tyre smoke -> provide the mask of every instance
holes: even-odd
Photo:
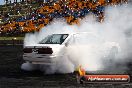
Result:
[[[81,36],[77,38],[77,42],[72,43],[71,45],[62,51],[68,55],[68,57],[58,58],[56,65],[48,67],[42,66],[44,65],[39,66],[39,68],[47,73],[66,73],[73,72],[80,64],[85,70],[90,71],[97,71],[118,72],[123,72],[130,68],[127,67],[127,63],[131,61],[132,57],[132,10],[132,6],[124,4],[125,5],[119,5],[106,7],[105,15],[105,19],[104,22],[100,23],[96,21],[96,17],[95,16],[90,14],[80,21],[80,25],[68,25],[65,21],[64,19],[56,19],[48,25],[46,27],[42,28],[40,32],[37,32],[33,34],[29,33],[30,34],[26,34],[24,41],[24,46],[31,45],[35,45],[45,37],[50,34],[61,33],[76,33],[76,32],[80,33],[84,32],[88,32],[91,34],[85,36]],[[22,69],[27,68],[29,64],[28,62],[28,65],[22,65]]]

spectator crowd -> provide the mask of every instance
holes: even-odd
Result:
[[[104,14],[105,6],[108,5],[115,5],[121,3],[127,2],[127,0],[45,0],[45,2],[41,3],[39,3],[39,7],[37,9],[33,10],[30,8],[28,8],[28,13],[24,16],[18,17],[17,19],[10,21],[7,22],[0,26],[0,34],[15,34],[31,32],[38,31],[43,27],[50,23],[54,18],[65,18],[67,23],[71,25],[74,24],[79,24],[79,20],[83,18],[90,13],[93,13],[94,15],[97,19],[97,21],[102,22],[104,19]],[[21,12],[22,8],[20,6],[19,9],[16,9],[17,13]],[[9,17],[7,13],[7,18]]]

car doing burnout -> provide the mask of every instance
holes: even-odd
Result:
[[[49,65],[53,65],[58,60],[63,59],[63,57],[67,55],[64,51],[71,45],[73,45],[76,49],[76,46],[74,45],[76,42],[81,40],[82,41],[77,43],[80,44],[80,45],[86,42],[90,42],[90,44],[96,44],[95,40],[96,41],[102,42],[103,41],[99,41],[98,36],[93,33],[87,33],[83,32],[85,33],[79,33],[63,34],[53,34],[49,35],[42,40],[37,44],[33,46],[27,46],[29,45],[24,46],[23,53],[24,51],[23,58],[26,62],[27,62],[31,64],[36,64],[40,65],[38,64]],[[117,44],[112,42],[109,42],[109,46],[110,45],[112,46],[110,47],[117,46]]]
[[[56,53],[60,53],[59,52],[64,46],[65,48],[65,45],[69,37],[69,34],[53,34],[51,35],[50,35],[44,38],[44,39],[34,46],[25,46],[23,50],[24,53],[23,58],[24,60],[33,64],[41,64],[50,65],[54,63],[54,59],[58,57],[61,57]]]

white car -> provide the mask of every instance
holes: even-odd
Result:
[[[56,61],[61,59],[62,61],[63,57],[64,57],[68,55],[65,51],[66,49],[70,47],[70,49],[72,49],[71,46],[72,47],[76,48],[76,44],[80,45],[87,44],[89,43],[95,45],[93,44],[97,44],[96,41],[100,42],[104,42],[102,40],[98,39],[98,36],[96,34],[89,32],[90,33],[84,32],[80,33],[76,33],[66,34],[53,34],[49,35],[46,37],[44,39],[34,46],[24,46],[23,53],[24,51],[23,58],[26,62],[27,62],[31,64],[35,64],[50,65],[56,64]],[[109,45],[111,49],[114,46],[118,47],[119,46],[115,43],[111,42],[110,43],[106,42],[105,44]],[[81,39],[81,43],[80,41]]]
[[[45,38],[37,44],[34,46],[25,46],[23,50],[24,54],[23,53],[23,58],[24,60],[33,64],[44,64],[49,65],[55,63],[53,62],[54,58],[62,57],[60,56],[62,55],[58,54],[64,47],[66,47],[67,40],[71,37],[70,36],[69,34],[53,34],[51,35],[50,35]]]

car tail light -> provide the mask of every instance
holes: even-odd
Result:
[[[23,51],[25,53],[32,53],[32,49],[30,48],[24,48]]]
[[[53,53],[52,48],[39,48],[38,50],[38,54],[52,54]]]

